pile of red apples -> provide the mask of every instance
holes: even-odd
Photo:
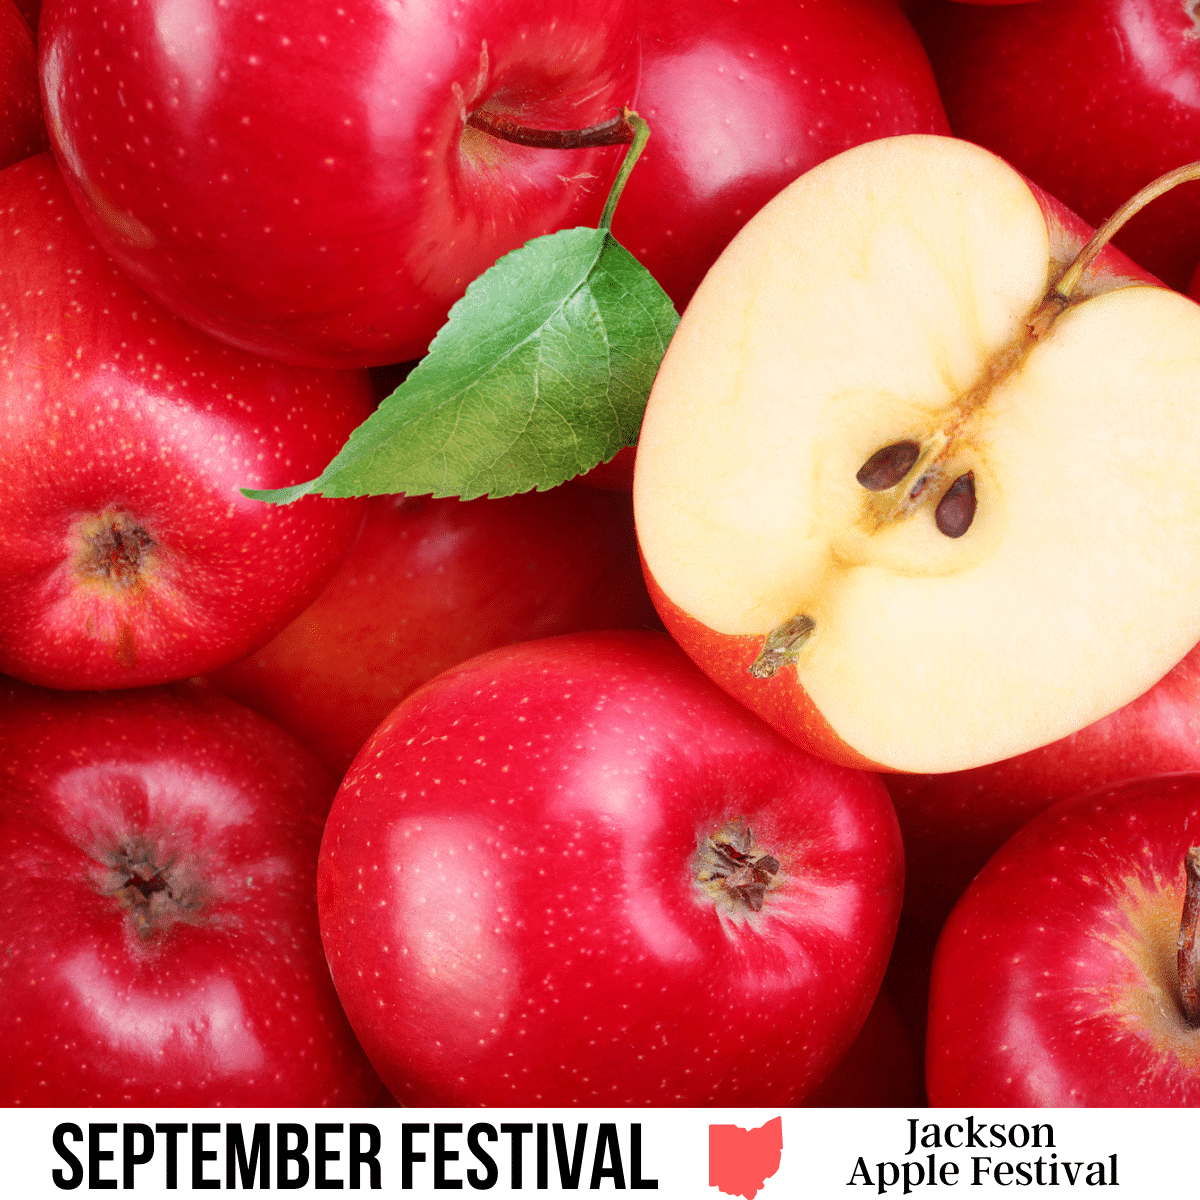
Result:
[[[448,0],[213,5],[195,0],[0,0],[0,1104],[11,1106],[1168,1106],[1200,1104],[1200,680],[1200,307],[1200,185],[1184,182],[1112,226],[1107,219],[1155,179],[1200,157],[1200,17],[1178,0]],[[266,502],[247,495],[311,481],[415,367],[471,282],[531,239],[599,221],[624,150],[589,132],[632,109],[651,127],[610,226],[682,314],[649,395],[636,446],[559,486],[473,500],[404,494]]]

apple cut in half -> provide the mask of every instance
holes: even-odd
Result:
[[[637,450],[633,499],[650,590],[672,635],[715,680],[791,739],[837,762],[894,771],[941,772],[997,761],[1065,736],[1130,702],[1161,678],[1200,638],[1200,305],[1164,287],[1115,250],[1106,249],[1059,303],[1043,303],[1092,231],[992,153],[956,139],[912,135],[867,143],[828,161],[792,183],[747,224],[710,271],[684,315],[653,387]]]

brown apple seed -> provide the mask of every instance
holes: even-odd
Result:
[[[963,536],[971,526],[976,510],[976,500],[973,472],[968,471],[953,482],[942,497],[935,510],[935,522],[939,531],[949,538],[956,538]]]
[[[919,443],[912,441],[902,441],[881,448],[870,456],[856,474],[857,481],[870,491],[884,491],[896,486],[911,470],[920,452]]]

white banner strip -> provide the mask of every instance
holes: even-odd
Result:
[[[427,1196],[444,1193],[643,1192],[666,1198],[739,1196],[746,1200],[887,1196],[949,1200],[947,1188],[962,1196],[1030,1195],[1048,1187],[1052,1196],[1109,1194],[1158,1200],[1170,1189],[1194,1190],[1197,1122],[1192,1110],[990,1110],[884,1109],[406,1110],[402,1109],[320,1110],[5,1110],[0,1113],[3,1193],[23,1200],[112,1191],[169,1197],[233,1190],[264,1192],[356,1191]]]

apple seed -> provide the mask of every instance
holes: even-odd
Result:
[[[972,523],[976,509],[976,501],[973,471],[969,471],[954,480],[939,502],[935,510],[935,522],[939,531],[949,538],[958,538],[965,534]]]
[[[920,443],[905,440],[883,447],[870,456],[856,474],[857,481],[870,491],[883,491],[894,487],[906,477],[916,462],[920,452]]]

